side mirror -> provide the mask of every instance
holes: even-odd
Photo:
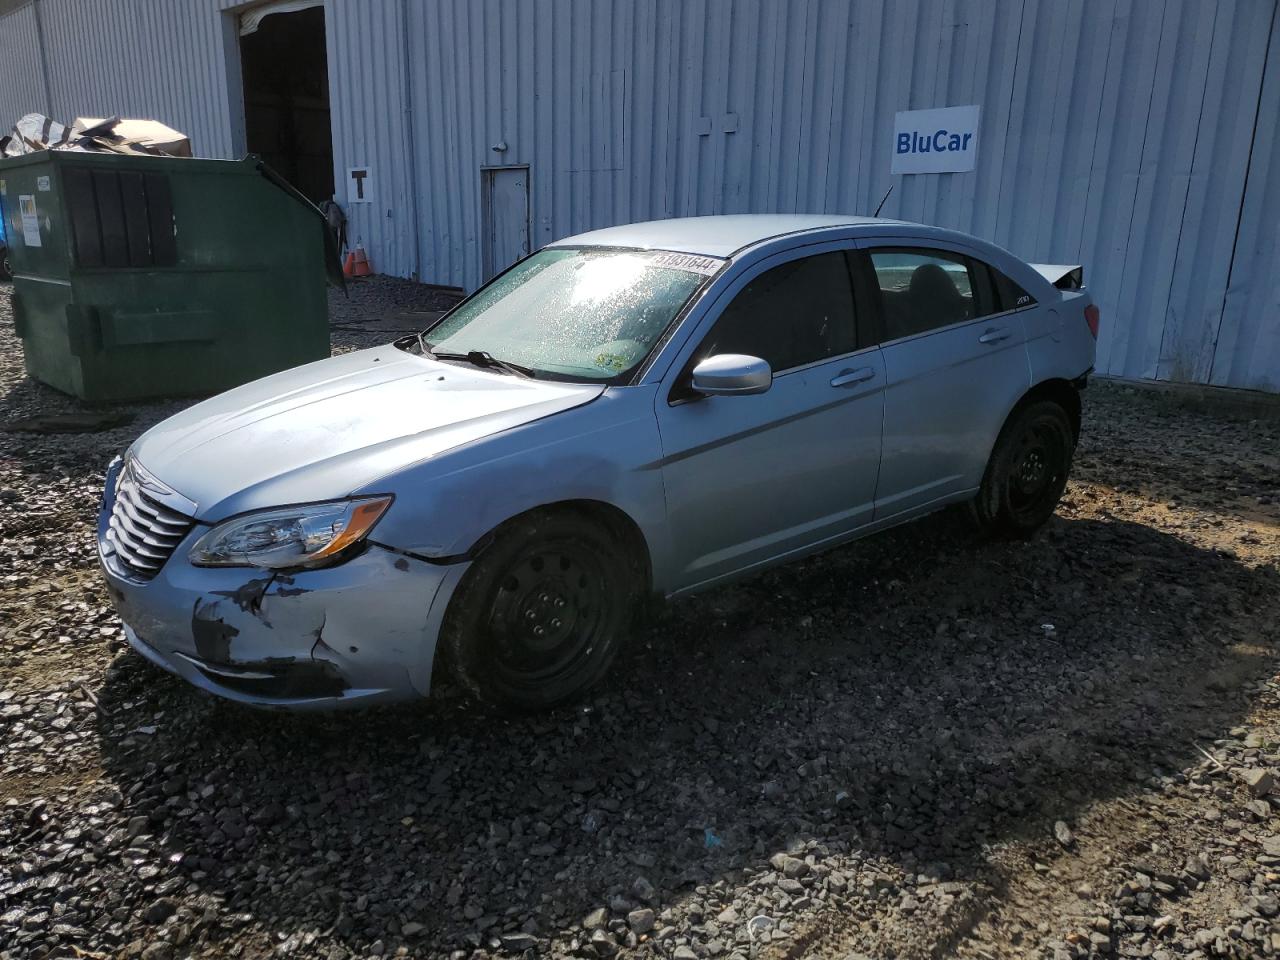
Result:
[[[704,359],[692,370],[692,386],[694,390],[705,395],[718,396],[750,395],[763,393],[769,389],[772,383],[772,371],[768,362],[757,357],[739,354],[721,354]]]

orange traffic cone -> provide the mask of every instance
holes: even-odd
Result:
[[[366,252],[361,244],[358,242],[353,252],[352,275],[355,277],[366,277],[373,274],[372,266],[367,257]]]
[[[343,264],[343,274],[346,279],[351,279],[354,275],[355,256],[353,251],[348,251]]]

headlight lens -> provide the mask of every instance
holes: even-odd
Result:
[[[197,541],[189,553],[190,562],[202,566],[254,566],[268,568],[285,568],[320,564],[360,541],[371,531],[393,500],[391,495],[261,511],[231,519],[215,527]]]

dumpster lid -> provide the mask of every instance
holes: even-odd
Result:
[[[250,154],[245,160],[255,163],[257,171],[267,180],[313,212],[320,221],[323,228],[325,265],[326,273],[331,284],[346,291],[345,276],[342,269],[340,256],[334,236],[330,229],[327,216],[312,202],[286,179],[255,155]]]

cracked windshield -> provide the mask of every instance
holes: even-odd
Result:
[[[425,334],[425,339],[432,352],[445,356],[479,351],[553,379],[610,380],[638,365],[690,297],[724,262],[715,258],[660,252],[566,249],[544,250],[515,266]]]

